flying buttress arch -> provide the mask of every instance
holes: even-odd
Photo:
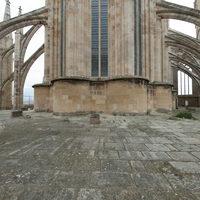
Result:
[[[34,11],[22,15],[0,23],[0,39],[1,39],[8,34],[18,29],[28,26],[35,25],[39,25],[39,24],[43,25],[47,25],[48,15],[48,9],[45,7],[38,9]]]
[[[20,86],[22,90],[21,89],[22,93],[19,95],[21,95],[20,99],[23,99],[23,90],[24,84],[28,73],[31,68],[37,59],[43,54],[45,49],[44,44],[27,60],[24,64],[23,64],[21,73],[21,77]],[[11,83],[13,81],[14,77],[14,73],[12,73],[2,84],[0,88],[2,92],[3,91],[5,87],[6,89],[7,84]]]
[[[190,8],[176,4],[164,1],[160,1],[162,2],[157,2],[157,12],[156,12],[159,17],[161,17],[161,19],[175,19],[187,22],[192,23],[200,27],[200,11],[195,9]]]

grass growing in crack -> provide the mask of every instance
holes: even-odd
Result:
[[[194,119],[194,118],[191,112],[187,111],[182,111],[178,113],[177,113],[175,117],[185,119]]]

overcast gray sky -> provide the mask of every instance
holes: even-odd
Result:
[[[33,95],[33,91],[32,86],[33,85],[37,83],[41,83],[43,78],[44,58],[42,55],[34,64],[28,74],[25,85],[25,95]],[[11,13],[12,17],[13,17],[17,16],[18,12],[18,7],[22,5],[23,13],[25,13],[35,9],[39,8],[45,5],[45,0],[35,0],[31,1],[25,0],[10,0],[11,4]],[[25,58],[25,60],[29,58],[44,42],[44,30],[42,27],[35,35],[29,44]],[[170,28],[172,28],[178,31],[183,32],[194,37],[195,37],[195,26],[191,24],[188,23],[175,20],[170,20]],[[167,0],[167,1],[179,4],[190,7],[194,7],[194,0]],[[0,21],[4,20],[3,19],[4,10],[5,6],[5,0],[0,0]]]

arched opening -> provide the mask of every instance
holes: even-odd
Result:
[[[29,73],[25,72],[25,83],[23,79],[22,82],[22,87],[23,102],[23,106],[27,107],[28,106],[32,106],[33,104],[34,96],[34,92],[32,86],[38,83],[42,83],[44,75],[44,55],[41,56],[36,58],[36,60],[31,67],[28,72]],[[34,35],[29,43],[27,48],[26,51],[24,59],[24,64],[27,60],[31,59],[31,57],[33,54],[35,52],[40,48],[43,43],[44,45],[44,31],[45,33],[44,27],[41,27]]]
[[[193,83],[192,78],[191,78],[185,73],[179,70],[177,74],[178,76],[178,95],[182,96],[185,95],[183,96],[192,95],[193,93]],[[186,66],[190,72],[191,70],[192,72],[191,68],[190,68]]]
[[[42,83],[44,74],[44,55],[41,55],[35,62],[30,69],[26,77],[26,78],[23,90],[23,106],[26,107],[31,107],[33,105],[34,97],[34,91],[32,87],[34,85],[38,83]]]
[[[169,22],[169,28],[173,29],[174,30],[182,33],[189,36],[196,38],[196,31],[195,26],[194,24],[179,20],[170,19]]]
[[[194,7],[194,0],[180,0],[182,1],[178,0],[165,0],[168,2],[175,3],[180,5],[185,6],[192,8]]]
[[[171,19],[169,21],[169,26],[170,28],[182,33],[189,35],[189,36],[196,37],[196,33],[195,26],[194,24],[179,20]],[[168,2],[175,3],[180,5],[185,6],[192,8],[194,7],[194,0],[166,0]]]
[[[199,94],[200,96],[199,84],[187,74],[180,70],[179,70],[177,74],[178,80],[178,106],[181,107],[199,107]],[[190,68],[188,69],[191,71],[192,71]]]
[[[166,37],[166,43],[170,48],[170,58],[172,62],[172,66],[174,67],[174,88],[178,93],[178,98],[179,106],[199,107],[199,96],[200,92],[199,83],[199,71],[200,67],[199,62],[199,41],[195,38],[197,38],[197,27],[200,23],[198,15],[200,13],[194,9],[194,0],[166,0],[158,3],[158,9],[157,14],[163,19],[169,19],[169,28],[171,29]],[[171,56],[171,52],[175,52],[173,56]],[[176,49],[176,51],[173,50]]]
[[[45,32],[44,27],[43,25],[38,31],[37,29],[37,31],[31,39],[26,50],[25,56],[24,58],[24,62],[25,62],[31,57],[33,53],[39,49],[42,44],[44,44],[44,35],[45,37],[44,30]]]

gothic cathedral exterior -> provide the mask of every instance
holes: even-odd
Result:
[[[45,41],[45,69],[44,84],[34,85],[35,95],[35,109],[39,111],[48,111],[56,113],[91,112],[120,113],[147,113],[156,110],[162,110],[171,111],[175,105],[175,96],[172,89],[172,70],[169,63],[168,54],[169,50],[165,43],[165,37],[168,30],[168,21],[160,18],[156,15],[156,1],[152,0],[47,0],[46,4],[49,10],[48,25],[46,28]]]

